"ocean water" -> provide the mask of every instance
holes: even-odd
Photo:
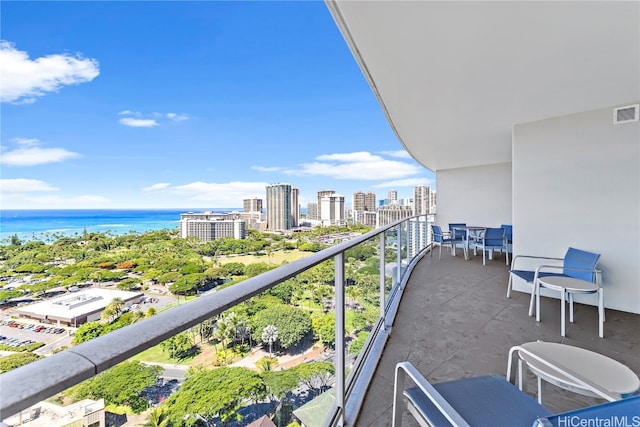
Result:
[[[73,210],[0,210],[0,243],[5,245],[14,234],[24,241],[38,239],[46,241],[45,236],[55,234],[73,236],[77,234],[81,235],[84,231],[104,233],[108,232],[118,235],[125,234],[133,231],[141,233],[149,231],[164,229],[172,230],[178,227],[181,213],[194,212],[201,212],[205,209],[186,209],[168,209],[146,210],[141,209]],[[206,209],[207,210],[221,213],[243,210],[240,208]]]

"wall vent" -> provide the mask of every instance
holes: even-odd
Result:
[[[639,121],[640,113],[640,104],[636,104],[620,107],[614,108],[613,115],[613,124],[619,124],[629,122]]]

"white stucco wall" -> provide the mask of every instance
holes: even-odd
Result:
[[[640,314],[640,127],[638,122],[613,125],[613,107],[514,126],[513,136],[513,203],[514,253],[562,257],[569,246],[602,254],[598,265],[603,271],[603,282],[606,307]],[[577,301],[596,304],[595,296],[585,296]],[[531,291],[516,284],[515,289]]]
[[[512,224],[512,179],[511,162],[474,167],[442,170],[436,172],[437,189],[437,208],[436,223],[446,230],[449,223],[464,223],[471,225],[494,227],[498,227],[502,224]]]

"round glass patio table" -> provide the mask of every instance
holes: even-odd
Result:
[[[623,364],[613,359],[598,353],[578,347],[558,343],[540,342],[523,343],[521,347],[548,361],[565,367],[587,382],[597,385],[622,399],[637,391],[640,387],[640,379],[632,370]],[[526,364],[529,369],[538,377],[538,401],[542,404],[543,385],[541,379],[561,388],[580,394],[596,397],[601,397],[554,369],[537,361],[522,351],[519,356]]]
[[[565,307],[567,294],[569,296],[570,310],[570,322],[573,323],[573,294],[578,293],[585,294],[598,293],[599,338],[604,338],[603,328],[604,318],[604,303],[603,288],[592,282],[565,276],[547,276],[538,279],[538,288],[536,291],[536,320],[540,322],[540,291],[539,287],[550,289],[561,293],[561,336],[564,337],[566,333]]]

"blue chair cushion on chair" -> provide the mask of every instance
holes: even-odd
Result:
[[[449,230],[454,241],[455,240],[461,240],[466,238],[466,231],[460,230],[453,230],[453,227],[460,226],[466,226],[466,223],[449,223]]]
[[[511,270],[511,273],[514,274],[529,283],[533,282],[535,274],[535,271],[519,270]],[[539,272],[538,278],[549,276],[564,276],[564,274],[549,272]]]
[[[507,242],[510,244],[512,244],[512,225],[504,224],[503,225],[502,223],[501,228],[505,229],[505,237],[507,238]]]
[[[553,415],[532,397],[522,392],[515,386],[502,377],[488,375],[438,383],[433,385],[436,389],[453,408],[472,426],[487,427],[485,426],[500,427],[531,426],[536,419]],[[451,424],[417,386],[405,391],[405,395],[418,407],[426,418],[435,426],[450,426]]]
[[[485,232],[484,238],[485,246],[488,247],[504,247],[505,245],[504,239],[505,233],[504,228],[487,228]]]
[[[582,271],[569,268],[572,267],[586,269],[594,269],[598,261],[600,254],[585,251],[569,247],[569,248],[564,258],[563,266],[565,267],[563,270],[564,275],[575,278],[591,282],[594,282],[594,273],[591,271]]]

